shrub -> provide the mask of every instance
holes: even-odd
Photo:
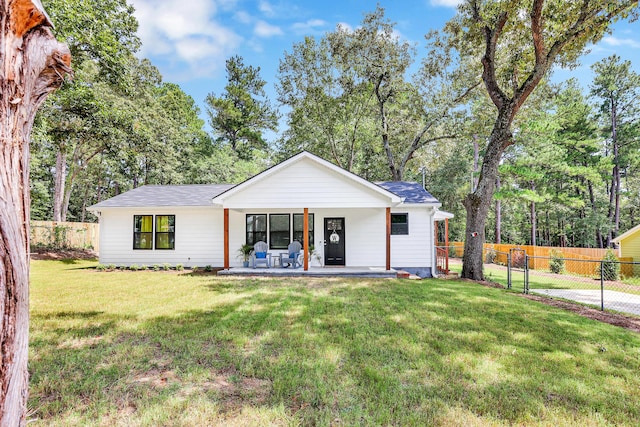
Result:
[[[175,267],[176,270],[178,271],[182,271],[184,270],[184,266],[181,264],[177,264]]]
[[[115,270],[117,268],[115,264],[109,264],[108,266],[108,270]]]
[[[485,253],[485,263],[491,264],[495,262],[497,254],[495,250],[492,248],[488,248]]]
[[[171,265],[168,263],[163,263],[163,267],[162,265],[163,270],[167,271],[171,269]]]
[[[618,280],[620,275],[620,266],[618,258],[615,253],[612,249],[608,249],[605,255],[602,260],[602,276],[604,280],[613,281]]]
[[[564,260],[564,256],[562,252],[554,249],[550,251],[550,259],[549,264],[551,272],[557,274],[562,274],[565,265]]]
[[[145,271],[148,270],[149,267],[146,265],[141,265],[140,267],[140,271],[141,270]]]
[[[207,265],[204,267],[204,271],[207,272],[211,272],[213,269],[211,265]]]
[[[455,246],[450,246],[448,247],[449,257],[451,258],[455,258],[457,257],[457,253],[456,248]]]
[[[160,271],[161,266],[157,264],[154,264],[152,268],[154,272],[155,271]]]
[[[132,271],[136,271],[139,270],[139,266],[137,264],[133,264],[128,268]]]
[[[99,264],[96,266],[96,270],[99,271],[105,271],[107,270],[107,266],[103,264]]]
[[[515,268],[524,268],[525,264],[525,251],[521,250],[513,250],[511,253],[511,266]]]
[[[195,273],[197,273],[199,269],[198,266],[193,266],[192,268],[192,272]]]

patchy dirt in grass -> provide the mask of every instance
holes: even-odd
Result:
[[[64,342],[58,345],[59,349],[67,348],[76,350],[87,347],[91,348],[103,341],[104,337],[102,336],[93,336],[95,337],[77,338],[72,339]]]
[[[218,397],[222,413],[226,414],[238,412],[246,405],[259,406],[267,402],[272,389],[270,380],[241,376],[234,369],[218,372],[207,381],[199,383],[184,382],[172,370],[160,369],[152,369],[148,371],[134,376],[131,382],[139,384],[147,384],[159,390],[177,383],[180,387],[179,394],[185,397],[201,393],[214,392]]]
[[[49,249],[43,249],[39,248],[35,249],[32,248],[31,257],[32,260],[97,260],[97,254],[91,250],[85,249],[59,249],[55,250]]]

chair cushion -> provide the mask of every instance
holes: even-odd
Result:
[[[289,256],[289,258],[295,259],[297,257],[297,253],[290,253]]]
[[[256,258],[266,258],[266,252],[256,252]]]

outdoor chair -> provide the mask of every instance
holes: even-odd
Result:
[[[271,255],[268,251],[268,245],[263,241],[259,241],[254,245],[254,249],[251,255],[251,258],[253,262],[253,266],[254,270],[259,264],[264,264],[267,268],[271,268]]]
[[[285,253],[281,253],[281,266],[285,268],[290,265],[294,268],[298,268],[302,265],[299,260],[300,254],[302,247],[301,242],[295,241],[288,245],[288,251]]]

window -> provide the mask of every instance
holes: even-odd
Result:
[[[271,214],[269,217],[269,233],[270,241],[269,239],[270,249],[287,249],[290,242],[290,214]]]
[[[153,248],[153,215],[134,215],[134,226],[133,249],[147,249],[149,250]]]
[[[267,242],[267,227],[266,214],[250,214],[246,216],[246,244],[253,245],[259,241]]]
[[[304,246],[303,236],[304,220],[304,214],[293,214],[293,241],[297,240],[299,242]],[[310,245],[314,245],[314,214],[308,214],[309,222],[309,239]]]
[[[155,249],[175,249],[175,215],[156,215],[155,232]]]
[[[391,213],[391,235],[409,235],[408,222],[408,213]]]

